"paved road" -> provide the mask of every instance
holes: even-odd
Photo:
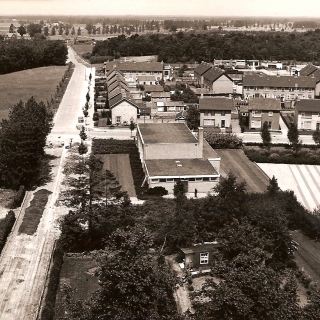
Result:
[[[52,162],[52,181],[34,191],[45,189],[52,192],[49,198],[36,232],[34,235],[18,234],[18,228],[22,222],[25,211],[33,197],[34,192],[28,192],[26,199],[22,207],[15,226],[0,257],[0,320],[30,320],[35,319],[38,312],[54,242],[58,238],[59,234],[56,228],[57,220],[63,214],[67,213],[66,208],[56,208],[55,203],[58,197],[59,189],[62,179],[62,167],[64,158],[67,151],[65,148],[53,148],[46,151],[56,157]],[[69,137],[77,137],[80,132],[76,129],[77,117],[81,112],[81,108],[85,102],[85,96],[87,91],[88,81],[84,78],[88,69],[76,61],[73,53],[69,48],[69,59],[75,63],[76,67],[54,120],[55,125],[48,140],[54,140],[59,139],[62,141]]]

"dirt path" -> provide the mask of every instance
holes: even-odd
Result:
[[[33,192],[28,192],[22,207],[13,231],[1,255],[0,262],[0,319],[10,320],[23,319],[29,320],[34,319],[37,312],[42,292],[53,244],[56,237],[54,225],[59,213],[54,211],[54,203],[56,200],[61,174],[61,158],[58,157],[52,161],[53,168],[52,171],[52,181],[46,185],[35,190],[44,189],[53,191],[49,198],[36,232],[32,235],[27,235],[23,233],[19,234],[18,231],[23,219],[25,211],[33,198]],[[63,149],[50,149],[49,153],[60,157]]]
[[[177,309],[180,314],[184,313],[188,310],[192,312],[193,312],[192,305],[189,296],[189,291],[187,287],[187,283],[182,286],[178,286],[180,287],[174,292],[174,297],[177,305]],[[179,277],[182,278],[184,275],[184,270],[180,268],[179,264],[175,261],[175,257],[176,256],[172,255],[170,256],[166,256],[166,260],[172,265],[172,269],[176,271]]]
[[[299,232],[294,230],[292,233],[293,239],[299,243],[298,249],[295,253],[295,258],[298,266],[304,270],[314,281],[320,284],[320,243],[310,239]]]

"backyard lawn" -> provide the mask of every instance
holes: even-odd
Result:
[[[96,263],[93,257],[64,257],[64,260],[60,275],[60,284],[64,282],[71,286],[73,290],[74,288],[75,299],[79,299],[84,300],[88,298],[91,292],[97,291],[99,287],[97,278],[93,274],[96,267]],[[56,300],[56,319],[60,319],[58,317],[64,315],[62,308],[60,286],[58,289]]]
[[[37,102],[50,100],[54,95],[57,86],[61,80],[66,70],[67,66],[52,66],[48,67],[45,67],[21,71],[3,75],[0,75],[0,90],[1,94],[0,115],[0,120],[7,117],[9,112],[9,108],[11,108],[21,100],[25,102],[32,96],[36,99]]]
[[[103,170],[108,170],[112,172],[121,186],[122,186],[121,191],[126,191],[130,197],[136,197],[136,194],[132,174],[130,163],[129,154],[100,154],[99,157],[104,163]]]

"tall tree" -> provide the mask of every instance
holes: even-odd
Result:
[[[152,247],[152,236],[142,227],[136,227],[130,230],[117,230],[108,240],[108,245],[104,251],[99,254],[99,268],[97,272],[101,289],[93,296],[95,308],[94,311],[95,318],[103,314],[108,318],[116,320],[129,319],[174,319],[177,314],[174,306],[172,309],[172,301],[170,297],[178,283],[178,279],[175,274],[159,257],[157,253],[150,251]]]
[[[17,30],[17,31],[20,35],[22,38],[25,33],[26,35],[26,30],[24,26],[22,25],[20,25]]]
[[[27,31],[29,34],[32,39],[37,33],[41,33],[42,29],[40,24],[36,24],[32,23],[27,26]]]
[[[13,33],[14,31],[14,26],[12,23],[9,28],[9,33]]]
[[[271,135],[269,129],[268,123],[266,120],[263,124],[262,130],[260,134],[263,142],[263,145],[268,148],[268,150],[270,149],[271,137]]]
[[[320,146],[320,130],[318,126],[316,129],[316,131],[314,131],[312,137],[314,141],[317,145],[319,148]]]
[[[37,103],[32,96],[25,104],[21,101],[13,107],[8,119],[2,120],[0,132],[0,174],[2,179],[8,184],[18,185],[21,184],[28,186],[35,182],[38,175],[46,141],[47,134],[50,132],[50,127],[49,122],[52,116],[48,111],[44,103]]]

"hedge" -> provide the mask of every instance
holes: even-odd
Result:
[[[16,219],[15,214],[11,209],[6,216],[2,219],[0,221],[0,253],[1,253],[4,246],[11,231]]]
[[[53,253],[52,262],[50,267],[48,284],[44,299],[42,303],[40,315],[39,320],[49,320],[54,319],[55,311],[55,304],[56,296],[59,285],[60,278],[60,274],[63,263],[63,257],[64,253],[58,240]]]
[[[245,153],[250,160],[254,162],[261,163],[272,163],[295,164],[316,165],[320,165],[320,154],[312,151],[301,151],[296,154],[290,150],[272,150],[270,154],[267,150],[245,149]]]
[[[204,132],[204,137],[209,144],[213,149],[238,149],[242,148],[243,143],[242,139],[237,136],[236,134],[232,134],[228,133],[227,134],[219,133],[208,132]]]

